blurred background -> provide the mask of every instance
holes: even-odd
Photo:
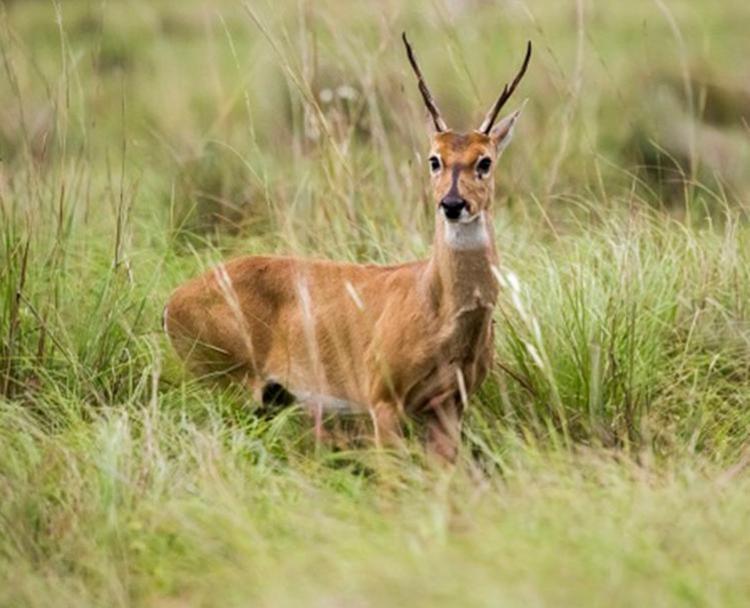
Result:
[[[0,34],[3,68],[0,83],[0,192],[7,193],[53,172],[72,170],[65,196],[86,200],[79,213],[94,213],[108,200],[138,214],[169,214],[170,228],[212,238],[219,232],[282,241],[285,248],[380,257],[373,239],[390,251],[421,250],[422,239],[403,247],[389,239],[394,223],[428,236],[423,162],[430,130],[400,39],[407,30],[441,111],[456,131],[475,128],[505,82],[516,72],[527,38],[535,49],[529,72],[507,111],[529,98],[521,126],[499,172],[500,201],[510,209],[523,198],[521,213],[556,217],[560,223],[586,199],[620,206],[635,196],[675,214],[717,215],[726,202],[743,207],[750,184],[749,158],[750,68],[747,39],[750,5],[740,1],[658,0],[553,2],[464,0],[358,3],[331,1],[199,1],[59,2],[5,0]],[[341,228],[322,235],[309,228],[334,222]]]

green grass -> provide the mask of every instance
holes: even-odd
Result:
[[[608,6],[544,2],[493,5],[479,2],[347,4],[332,1],[311,3],[213,3],[6,3],[0,15],[0,369],[0,606],[181,606],[608,605],[743,606],[748,595],[750,490],[750,229],[746,218],[750,181],[742,163],[750,156],[743,75],[749,72],[745,2],[633,2]],[[387,455],[315,446],[308,419],[296,408],[262,420],[239,388],[217,391],[187,378],[160,331],[161,307],[173,287],[221,258],[242,253],[281,252],[361,261],[398,262],[427,255],[433,225],[425,171],[426,123],[398,37],[407,29],[441,109],[456,128],[473,127],[516,65],[528,37],[537,49],[518,100],[530,98],[516,136],[499,169],[496,222],[503,288],[496,315],[497,365],[468,410],[459,465],[449,471],[426,467],[417,444],[409,454]],[[355,100],[321,101],[321,91],[345,85],[358,91]]]

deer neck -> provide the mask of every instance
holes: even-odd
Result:
[[[491,308],[495,303],[498,293],[498,286],[492,270],[497,263],[497,258],[492,220],[487,211],[483,211],[476,219],[469,223],[449,222],[438,213],[432,255],[426,268],[425,281],[431,303],[439,316],[452,317],[464,311],[480,307]]]

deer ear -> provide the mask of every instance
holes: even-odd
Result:
[[[498,155],[505,149],[512,139],[515,126],[518,119],[525,105],[525,103],[518,109],[498,122],[491,130],[489,135],[496,148]]]

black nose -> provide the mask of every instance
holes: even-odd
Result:
[[[446,218],[451,220],[455,220],[459,218],[462,210],[466,208],[466,201],[462,198],[454,196],[447,196],[441,201],[440,205]]]

